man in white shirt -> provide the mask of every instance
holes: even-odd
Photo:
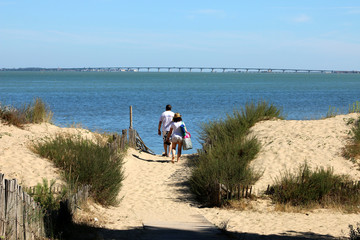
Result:
[[[162,135],[163,139],[165,153],[162,155],[169,157],[169,155],[171,148],[171,140],[170,142],[166,142],[167,135],[170,130],[171,122],[173,121],[174,113],[170,110],[172,109],[171,105],[166,105],[166,111],[164,111],[161,115],[159,120],[158,131],[158,135]],[[162,127],[162,132],[161,129],[161,125]]]

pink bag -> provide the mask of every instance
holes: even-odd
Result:
[[[187,134],[183,137],[186,138],[191,138],[191,134],[188,132],[185,133]]]

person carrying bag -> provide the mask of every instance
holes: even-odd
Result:
[[[172,158],[171,162],[174,163],[175,161],[176,146],[178,146],[177,149],[177,162],[180,160],[182,148],[183,148],[184,139],[188,139],[185,141],[188,143],[190,139],[185,125],[183,121],[182,120],[180,113],[175,113],[173,119],[173,121],[170,126],[170,130],[168,135],[166,139],[168,142],[171,135],[172,148],[171,153],[172,151]],[[189,146],[190,145],[187,145],[186,149],[187,150]]]
[[[183,145],[182,143],[183,150],[187,150],[192,149],[191,135],[187,130],[185,126],[185,124],[183,121],[180,126],[181,129],[183,134]]]
[[[183,150],[188,150],[194,148],[192,147],[191,134],[188,132],[186,132],[186,134],[183,139]]]

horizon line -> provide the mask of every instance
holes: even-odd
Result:
[[[150,72],[150,70],[157,70],[157,72],[165,72],[159,70],[169,70],[166,72],[175,72],[170,70],[176,70],[184,72],[192,72],[193,70],[197,70],[201,72],[205,70],[213,72],[218,70],[222,70],[222,72],[285,72],[309,72],[334,73],[338,72],[351,73],[360,73],[360,70],[341,70],[319,69],[290,68],[275,68],[253,67],[194,67],[186,66],[178,67],[174,66],[170,67],[158,66],[121,66],[117,67],[28,67],[0,68],[0,71],[24,71],[28,70],[33,71],[67,71],[75,70],[79,71],[86,70],[93,70],[120,71],[130,71],[143,72]]]

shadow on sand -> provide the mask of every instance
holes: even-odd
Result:
[[[148,162],[152,162],[165,163],[169,163],[171,162],[170,158],[169,160],[152,160],[139,157],[138,155],[132,154],[132,156],[140,160]]]
[[[150,227],[138,229],[122,230],[114,230],[110,229],[84,226],[78,226],[77,234],[65,239],[77,239],[81,240],[94,239],[115,240],[119,239],[150,240],[169,240],[167,239],[176,240],[188,239],[197,240],[210,240],[214,239],[223,240],[227,239],[256,240],[307,240],[311,239],[328,240],[339,240],[339,238],[328,235],[317,234],[310,232],[297,232],[293,231],[280,234],[275,234],[265,235],[253,233],[239,233],[229,232],[218,230],[220,232],[214,233],[213,229],[203,229],[200,231],[195,231],[174,229],[168,228]],[[81,231],[78,227],[83,228]]]
[[[155,226],[145,226],[142,228],[137,228],[125,230],[117,230],[98,227],[93,227],[73,224],[74,227],[71,236],[64,238],[65,239],[84,239],[115,240],[119,239],[150,240],[181,240],[185,239],[200,240],[210,240],[215,239],[220,240],[225,239],[258,240],[307,240],[311,239],[332,240],[339,240],[339,238],[328,235],[323,235],[310,232],[300,232],[290,231],[279,234],[272,234],[268,235],[252,233],[244,233],[230,232],[212,227],[205,227],[198,229],[191,230],[185,229],[157,227]],[[186,202],[197,207],[202,207],[195,199],[189,188],[188,174],[183,171],[188,171],[197,159],[197,155],[187,157],[190,160],[185,163],[186,168],[180,169],[173,173],[168,180],[167,183],[175,188],[181,197],[172,198],[175,201],[179,201]],[[168,160],[155,160],[145,159],[133,154],[133,156],[140,160],[150,162],[168,163]]]

